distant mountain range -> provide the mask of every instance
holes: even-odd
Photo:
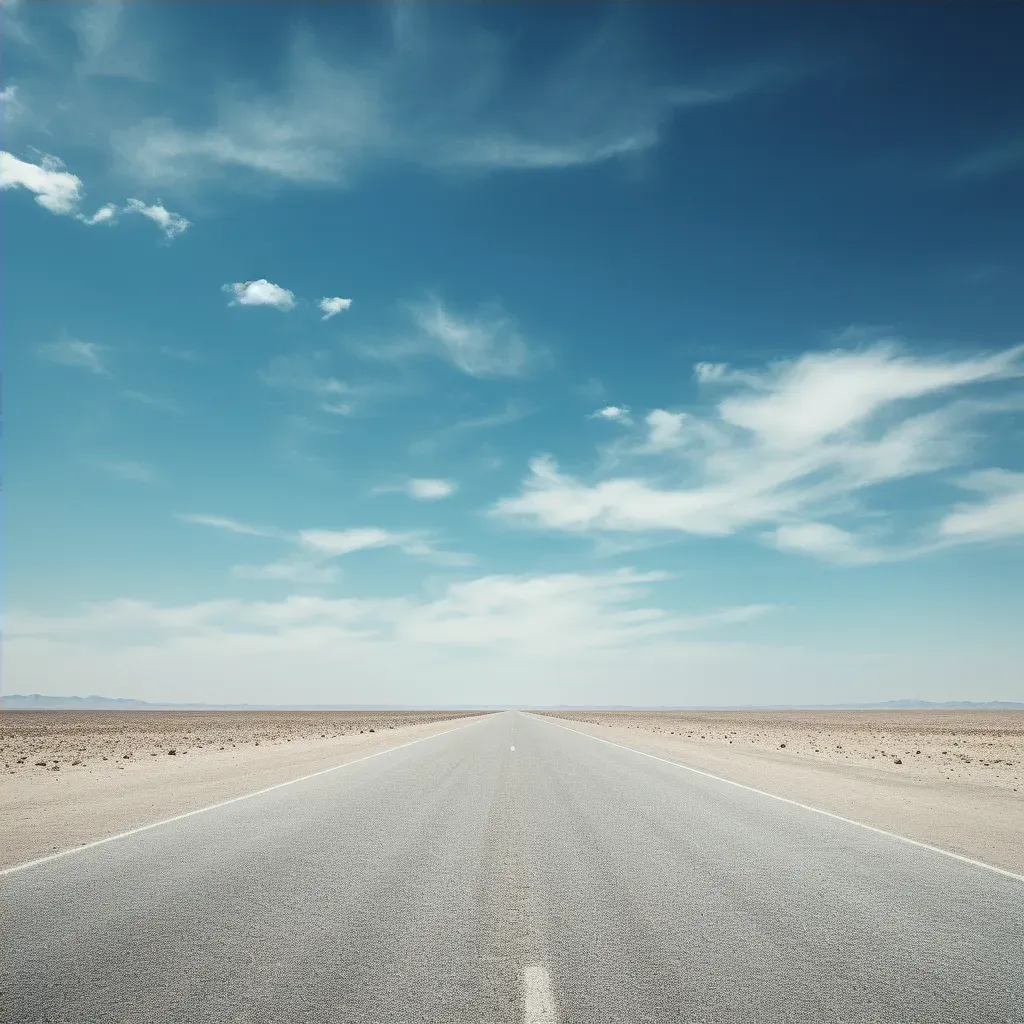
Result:
[[[298,710],[357,710],[361,711],[430,710],[495,710],[497,706],[473,705],[266,705],[244,704],[160,703],[128,698],[111,698],[93,695],[87,697],[10,694],[1,698],[3,710]],[[902,699],[875,703],[823,704],[816,705],[650,706],[628,705],[566,705],[532,706],[538,710],[606,710],[639,711],[648,710],[685,711],[708,710],[894,710],[905,709],[1024,710],[1024,702],[991,701],[985,702],[959,701],[938,702]],[[523,711],[531,706],[518,705]]]

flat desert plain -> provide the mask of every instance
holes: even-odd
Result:
[[[0,711],[0,761],[4,766],[4,783],[0,790],[0,818],[6,823],[0,837],[1,869],[369,755],[460,726],[480,711],[4,711]]]
[[[846,817],[1018,873],[1024,873],[1024,711],[934,710],[766,711],[638,711],[572,710],[540,712],[565,726],[826,811]]]

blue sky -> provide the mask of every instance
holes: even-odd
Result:
[[[1024,12],[1018,5],[823,6],[715,5],[35,5],[4,0],[3,121],[6,691],[280,703],[761,703],[1020,698],[1024,610],[1024,79],[1017,48]]]

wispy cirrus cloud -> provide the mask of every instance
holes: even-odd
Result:
[[[6,126],[24,117],[26,113],[26,108],[17,85],[12,83],[5,86],[0,92],[0,117]]]
[[[726,390],[709,412],[652,411],[645,419],[641,438],[616,448],[616,468],[623,460],[637,471],[583,480],[563,472],[549,454],[534,458],[520,494],[500,499],[491,510],[495,516],[535,528],[597,535],[657,532],[722,537],[770,527],[759,535],[778,548],[848,565],[910,557],[934,548],[929,538],[895,539],[862,527],[869,510],[860,507],[878,485],[960,467],[970,456],[975,427],[1006,406],[961,396],[977,385],[1015,382],[1024,376],[1024,346],[986,355],[912,356],[895,342],[877,339],[858,348],[812,353],[759,370],[736,373],[724,367],[697,366],[698,381]],[[944,531],[947,544],[960,522],[1013,522],[1017,507],[1012,493],[994,494],[986,511],[947,521]],[[661,459],[657,476],[641,467],[652,458]]]
[[[888,552],[883,549],[872,546],[865,538],[828,523],[805,522],[782,525],[763,537],[766,541],[784,552],[806,555],[831,563],[848,566],[873,564],[906,556],[906,552],[897,550]]]
[[[97,463],[98,468],[110,476],[123,481],[149,485],[160,483],[161,479],[159,472],[149,463],[132,460],[102,460]]]
[[[268,386],[278,390],[310,395],[327,411],[347,413],[351,411],[350,399],[355,392],[355,387],[331,374],[328,366],[329,358],[327,353],[315,352],[308,355],[282,355],[273,358],[259,373],[261,381]]]
[[[516,400],[509,400],[503,407],[493,412],[477,416],[463,417],[425,437],[420,436],[408,446],[410,453],[416,455],[427,455],[434,452],[443,445],[473,434],[479,431],[488,431],[511,425],[533,415],[534,408]]]
[[[478,416],[466,417],[455,422],[445,429],[450,433],[461,433],[500,428],[520,421],[531,415],[533,410],[528,406],[514,400],[509,400],[504,407],[494,412]]]
[[[1015,472],[999,469],[989,469],[970,474],[959,481],[961,488],[981,494],[983,500],[962,503],[942,518],[938,525],[938,533],[941,541],[961,543],[995,541],[1024,537],[1024,472]]]
[[[206,514],[177,514],[181,521],[240,535],[275,539],[286,543],[294,550],[293,558],[269,563],[272,567],[287,564],[303,566],[312,574],[312,570],[333,560],[366,550],[392,548],[405,554],[442,565],[461,566],[474,564],[473,556],[440,548],[429,533],[422,531],[399,531],[378,527],[357,527],[345,529],[304,529],[296,531],[286,531],[275,528],[256,526],[228,517]],[[264,575],[258,573],[259,567],[247,566],[244,571],[248,578],[281,578],[275,569],[267,569]]]
[[[458,311],[434,295],[421,302],[406,304],[413,329],[396,338],[379,342],[354,343],[351,347],[356,354],[372,360],[397,363],[424,357],[440,358],[468,376],[483,379],[517,378],[525,376],[547,356],[541,349],[528,343],[513,317],[495,303],[480,307],[474,312]]]
[[[1019,171],[1024,165],[1024,134],[1004,140],[991,146],[983,148],[956,161],[948,168],[947,177],[959,181],[982,181]]]
[[[95,0],[76,5],[67,24],[75,35],[78,46],[78,57],[73,70],[80,83],[96,76],[106,79],[122,79],[132,83],[151,83],[155,81],[154,40],[141,37],[126,24],[132,5],[125,0]]]
[[[328,558],[343,556],[359,551],[377,548],[395,548],[408,555],[425,559],[440,564],[457,566],[474,564],[475,560],[470,555],[439,549],[428,536],[419,531],[395,531],[374,527],[362,527],[345,530],[302,530],[296,536],[299,545],[307,550],[319,553]]]
[[[240,535],[247,536],[275,538],[282,538],[288,535],[273,528],[256,526],[226,516],[203,514],[189,514],[177,514],[175,518],[187,523],[204,526],[223,531]]]
[[[374,527],[340,530],[301,530],[296,537],[299,544],[309,549],[332,557],[350,554],[357,551],[381,547],[398,546],[401,537],[388,530]]]
[[[812,70],[795,62],[770,59],[670,75],[653,73],[638,21],[622,11],[607,13],[599,24],[550,55],[524,79],[514,40],[483,27],[464,13],[402,6],[378,48],[349,54],[342,40],[332,47],[301,26],[291,35],[275,87],[254,92],[251,86],[223,82],[214,92],[207,115],[185,122],[159,114],[113,128],[116,157],[139,179],[156,184],[174,184],[212,178],[227,180],[240,173],[297,183],[346,185],[380,161],[402,162],[441,172],[547,171],[592,165],[627,158],[657,146],[681,111],[735,103],[746,97],[787,85]]]
[[[283,393],[294,395],[314,411],[331,416],[349,417],[362,413],[369,404],[401,393],[406,385],[392,381],[365,381],[352,382],[338,377],[332,370],[332,357],[331,352],[321,350],[303,354],[299,353],[275,356],[259,373],[260,380],[267,386]]]
[[[971,473],[955,482],[963,490],[975,492],[982,496],[980,500],[960,502],[911,542],[885,545],[877,542],[878,530],[870,527],[858,535],[825,523],[804,523],[781,526],[763,538],[783,551],[808,555],[841,565],[865,565],[906,560],[967,544],[1004,543],[1024,539],[1024,473],[989,468]]]
[[[473,377],[517,377],[525,374],[534,356],[512,318],[498,307],[483,309],[474,314],[461,314],[446,306],[436,297],[410,308],[414,321],[429,346],[463,372]]]
[[[45,361],[60,365],[79,368],[98,375],[110,376],[110,372],[103,361],[103,353],[107,350],[105,346],[69,337],[65,337],[58,341],[39,345],[36,350],[38,356]]]
[[[125,389],[120,393],[123,397],[136,404],[147,408],[164,412],[177,414],[182,412],[181,406],[171,400],[134,389]]]

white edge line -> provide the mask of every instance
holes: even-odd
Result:
[[[808,811],[934,852],[972,866],[990,871],[1024,883],[1023,875],[917,840],[788,798],[763,790],[663,757],[559,724],[544,716],[539,716],[526,712],[533,717],[567,731],[665,763],[695,774],[716,780],[761,796],[767,797]]]
[[[174,816],[131,829],[7,868],[0,869],[0,877],[6,876],[109,843],[220,808],[324,775],[379,756],[477,724],[480,720],[475,717],[471,721],[447,730],[391,747],[289,780]],[[484,712],[484,717],[494,712]]]

